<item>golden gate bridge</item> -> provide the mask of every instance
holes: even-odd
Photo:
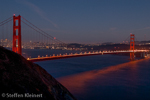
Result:
[[[1,31],[2,29],[1,36],[3,39],[1,39],[1,46],[5,46],[3,44],[4,40],[7,36],[10,38],[12,37],[12,42],[10,42],[11,44],[8,45],[11,45],[12,43],[12,52],[13,51],[21,55],[22,55],[22,48],[25,48],[28,44],[32,42],[32,45],[30,44],[31,47],[36,45],[38,48],[38,46],[42,47],[46,46],[46,48],[52,47],[54,48],[58,46],[62,46],[64,47],[68,45],[63,42],[50,35],[39,28],[37,27],[29,21],[24,18],[21,16],[15,16],[14,14],[14,16],[7,19],[1,22],[0,23]],[[126,53],[130,53],[130,59],[133,60],[134,60],[134,53],[138,52],[142,53],[149,52],[149,50],[135,50],[135,36],[134,34],[130,34],[130,49],[128,50],[122,50],[110,51],[106,51],[88,52],[89,51],[77,53],[61,54],[54,55],[50,56],[46,55],[45,57],[43,56],[41,57],[39,56],[35,58],[27,57],[27,60],[34,62],[38,61],[42,61],[49,60],[58,59],[74,57],[88,56],[93,55],[98,55],[111,54]],[[27,30],[29,29],[23,29],[23,32],[25,32],[25,34],[22,34],[21,22],[28,27],[31,28],[33,32]],[[7,28],[12,25],[7,25],[7,23],[12,22],[13,20],[13,27],[11,31],[11,29],[7,29]],[[5,27],[7,32],[4,32],[4,25],[6,25],[6,27]],[[22,37],[26,37],[24,41],[22,38]],[[7,41],[6,38],[5,40]],[[26,42],[29,41],[28,43]],[[11,34],[13,35],[10,35]],[[31,36],[28,36],[29,35]]]

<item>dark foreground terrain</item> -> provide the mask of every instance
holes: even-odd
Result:
[[[24,58],[18,54],[17,54],[2,47],[0,47],[0,100],[5,99],[14,99],[33,99],[52,100],[76,100],[70,92],[56,80],[46,71],[38,65],[28,61]]]

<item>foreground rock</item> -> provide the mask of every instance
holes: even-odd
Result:
[[[27,99],[31,98],[34,99],[53,100],[76,100],[68,90],[57,81],[49,74],[42,68],[38,65],[28,61],[18,54],[17,54],[2,47],[0,47],[0,96],[0,100],[8,98],[14,98]]]

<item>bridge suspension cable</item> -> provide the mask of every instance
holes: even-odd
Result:
[[[0,26],[1,26],[13,20],[13,18],[11,17],[9,18],[8,18],[5,20],[1,22],[0,21]]]
[[[130,39],[130,34],[124,41],[125,44],[127,40],[128,42]]]
[[[56,41],[57,43],[62,43],[62,44],[65,44],[65,43],[59,40],[54,38],[56,38],[48,34],[48,33],[45,32],[36,26],[26,19],[24,17],[21,18],[23,19],[22,22],[39,33],[44,35],[44,36],[49,37],[50,39],[54,39],[54,41]],[[25,20],[27,23],[24,22],[23,20]],[[28,25],[27,23],[29,23]],[[30,25],[29,24],[30,24]],[[31,26],[32,25],[32,26]],[[35,29],[36,28],[36,29]],[[41,32],[40,31],[41,31]]]
[[[12,40],[11,42],[12,34],[8,34],[12,32],[12,28],[10,27],[12,27],[12,23],[9,22],[12,22],[13,18],[14,17],[10,17],[6,19],[5,20],[0,22],[0,38],[1,36],[0,41],[0,45],[4,47],[11,47],[11,44]],[[11,24],[11,25],[10,26],[10,24]]]

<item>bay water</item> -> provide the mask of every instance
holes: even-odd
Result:
[[[38,62],[35,62],[42,67],[50,74],[55,78],[63,85],[79,100],[150,100],[150,58],[133,61],[129,61],[129,56],[113,55],[93,55],[95,56],[90,56],[80,57],[61,59]],[[40,50],[40,51],[35,49],[31,50],[24,49],[23,52],[25,57],[29,57],[29,55],[32,57],[37,57],[37,55],[50,55],[64,53],[75,53],[80,51],[76,51],[54,50]]]

